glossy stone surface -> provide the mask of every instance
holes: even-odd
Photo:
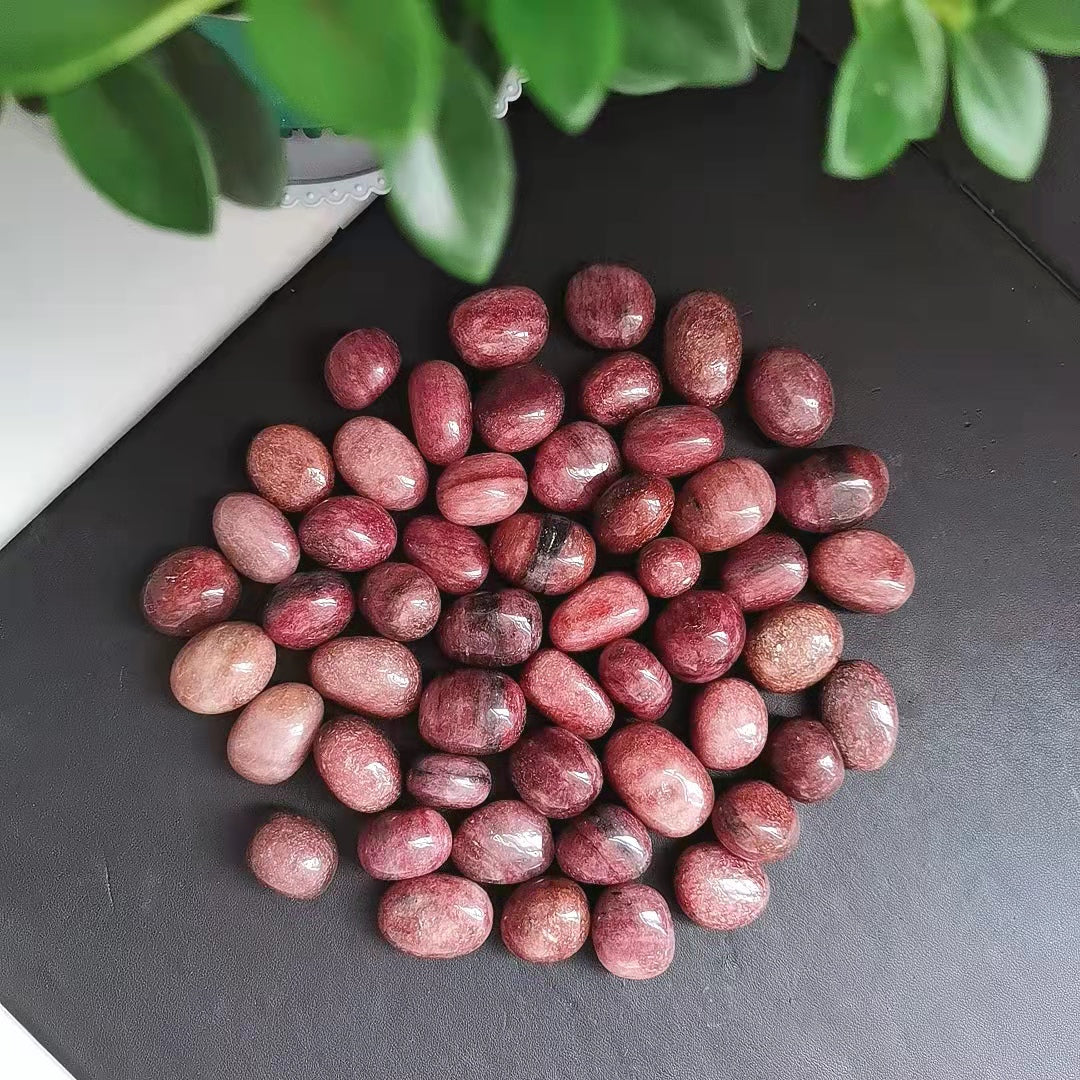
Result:
[[[427,683],[420,700],[418,726],[420,735],[427,743],[450,754],[491,754],[503,751],[517,741],[524,728],[526,705],[519,685],[508,674],[472,668],[463,668],[438,675]],[[442,762],[440,768],[450,769],[450,763]],[[490,789],[490,773],[486,782]]]
[[[401,770],[396,750],[387,737],[371,723],[357,716],[341,715],[325,723],[319,730],[313,746],[313,755],[318,772],[331,793],[347,807],[363,813],[373,813],[386,809],[399,798],[402,788]]]
[[[640,820],[624,807],[609,803],[596,803],[580,816],[567,823],[558,836],[555,853],[558,865],[568,876],[584,884],[612,885],[631,881],[641,876],[649,866],[652,856],[652,843],[648,832]]]
[[[532,731],[519,740],[510,753],[510,775],[514,788],[524,802],[548,818],[561,819],[577,816],[597,799],[603,784],[603,776],[600,762],[585,740],[560,726],[545,726]]]
[[[226,559],[217,551],[204,547],[186,547],[171,553],[160,560],[151,570],[144,583],[141,594],[141,606],[144,617],[153,628],[169,636],[186,637],[229,618],[239,602],[241,587],[237,575]]]
[[[611,641],[631,634],[645,622],[649,612],[648,598],[636,581],[626,573],[614,571],[589,580],[561,603],[551,616],[548,631],[552,644],[564,652],[576,652],[599,648]]]
[[[479,436],[491,450],[509,453],[516,453],[537,445],[557,428],[562,418],[565,406],[565,396],[561,383],[549,372],[536,363],[529,363],[494,374],[483,383],[476,397],[474,407],[474,426]]]
[[[754,761],[765,747],[768,734],[768,711],[761,694],[749,683],[739,678],[721,678],[705,685],[695,696],[690,709],[690,744],[695,754],[708,769],[731,770],[742,768]]]
[[[299,561],[300,549],[296,534],[288,520],[278,508],[258,495],[244,492],[227,495],[218,501],[213,512],[212,526],[215,538],[223,554],[241,575],[259,583],[274,584],[288,577],[295,571]]]
[[[491,559],[498,573],[510,583],[540,594],[556,595],[572,591],[589,578],[595,565],[596,547],[591,534],[580,524],[558,514],[516,513],[498,524],[492,534],[490,544]]]
[[[425,498],[428,486],[427,466],[417,447],[394,425],[375,416],[360,416],[347,421],[339,430],[333,442],[333,457],[342,479],[357,493],[377,503],[385,509],[399,511],[414,508]]]
[[[260,495],[285,512],[303,512],[331,493],[335,476],[334,461],[327,447],[310,431],[294,424],[279,424],[262,429],[253,439],[247,452],[246,467],[249,478]]]
[[[365,496],[332,496],[311,507],[299,525],[300,544],[305,554],[314,561],[335,570],[355,572],[365,570],[387,559],[397,545],[397,528],[392,518],[380,505]]]
[[[400,881],[390,885],[379,901],[377,923],[380,934],[392,946],[409,955],[430,959],[447,959],[465,955],[478,949],[490,934],[494,917],[490,898],[482,887],[454,874],[434,873],[417,878]]]
[[[625,265],[597,263],[587,266],[573,275],[568,284],[565,299],[566,319],[574,333],[585,342],[601,349],[626,349],[641,343],[651,328],[655,313],[655,296],[649,283],[640,273]]]
[[[582,413],[591,420],[606,427],[619,426],[639,413],[656,406],[661,398],[663,384],[660,372],[650,360],[636,352],[619,352],[601,360],[588,371],[582,380],[579,392],[579,403]]]
[[[614,721],[614,710],[611,700],[586,670],[568,655],[556,649],[539,650],[526,662],[520,674],[520,684],[528,704],[559,726],[584,739],[598,739],[610,729]]]
[[[668,837],[686,836],[698,829],[710,815],[714,796],[712,782],[704,767],[687,746],[668,730],[655,724],[644,722],[621,727],[610,737],[604,750],[603,765],[606,778],[630,811],[652,830]]]
[[[330,831],[319,822],[291,813],[275,813],[256,830],[247,848],[246,859],[248,867],[261,884],[291,899],[314,899],[323,893],[334,877],[339,862],[336,843]]]
[[[725,593],[713,590],[691,590],[668,601],[658,617],[654,627],[654,643],[661,662],[674,678],[691,683],[704,683],[722,676],[734,663],[742,651],[746,636],[746,627],[742,612],[737,603]]]
[[[824,538],[816,545],[810,556],[810,577],[816,588],[834,603],[853,611],[876,614],[885,614],[896,610],[906,602],[914,589],[915,577],[913,566],[905,551],[890,538],[871,530],[855,529]]]
[[[689,590],[697,583],[701,572],[701,559],[697,550],[688,542],[677,537],[659,537],[646,544],[638,554],[635,571],[638,581],[649,596],[667,599]]]
[[[671,675],[651,650],[642,644],[629,638],[621,638],[603,647],[598,660],[598,673],[601,684],[614,701],[637,720],[657,721],[666,713],[671,702],[673,690]]]
[[[353,593],[348,581],[339,573],[332,571],[299,572],[275,587],[268,596],[262,617],[263,628],[275,644],[292,649],[312,649],[340,634],[351,621],[354,611]]]
[[[419,877],[437,870],[449,858],[452,844],[452,832],[445,818],[437,811],[428,807],[417,807],[383,812],[362,827],[357,844],[357,854],[360,865],[370,876],[382,880],[400,880]]]
[[[491,773],[485,763],[473,757],[442,753],[431,753],[423,756],[413,763],[407,774],[406,785],[409,794],[420,803],[434,807],[450,809],[466,809],[475,807],[486,801],[491,791],[492,781]]]
[[[402,645],[379,637],[361,636],[337,638],[321,645],[311,657],[309,671],[312,684],[324,697],[367,716],[393,718],[406,715],[416,707],[420,695],[421,675],[419,664],[409,649]]]
[[[627,469],[644,474],[669,478],[693,473],[718,459],[723,451],[725,440],[723,425],[717,416],[708,409],[694,405],[677,405],[652,408],[635,416],[627,425],[623,434],[622,449]]]
[[[479,534],[470,528],[455,524],[435,515],[423,515],[412,519],[406,524],[402,536],[402,551],[407,559],[430,576],[440,590],[453,594],[461,594],[473,591],[483,584],[490,570],[490,557],[487,545]]]
[[[778,693],[791,693],[806,689],[823,679],[838,661],[843,649],[843,630],[835,615],[823,606],[813,603],[793,601],[762,613],[752,624],[746,636],[744,661],[754,681],[763,689]]]
[[[760,780],[746,780],[733,784],[718,795],[712,817],[712,825],[717,838],[726,849],[739,858],[755,863],[766,863],[779,860],[791,852],[797,843],[800,831],[798,813],[790,798],[771,784]]]
[[[543,507],[560,512],[577,512],[589,509],[598,496],[622,471],[621,457],[615,441],[601,426],[585,421],[576,421],[559,428],[544,440],[537,449],[529,480],[531,494]]]
[[[450,314],[449,331],[454,348],[465,362],[479,369],[503,368],[527,362],[535,357],[546,341],[549,327],[548,311],[542,298],[531,289],[520,285],[487,289],[472,295],[457,305]]]
[[[833,389],[827,373],[814,359],[795,349],[775,348],[758,355],[748,368],[745,385],[747,404],[751,417],[765,436],[775,442],[790,447],[804,447],[820,438],[832,422],[834,411]]]
[[[276,784],[287,780],[301,767],[309,752],[323,717],[324,707],[321,697],[308,685],[297,683],[283,683],[264,690],[244,708],[230,730],[227,745],[227,755],[230,766],[241,776],[258,784]]]
[[[895,695],[887,678],[876,666],[865,660],[839,662],[826,679],[822,689],[820,708],[821,720],[835,739],[846,767],[857,770],[874,770],[883,766],[890,758],[895,748],[898,728],[898,713]]]
[[[704,929],[730,931],[747,926],[761,915],[768,902],[770,891],[768,878],[760,866],[737,857],[718,843],[701,843],[685,848],[675,866],[674,887],[677,903],[689,919]]]
[[[728,549],[743,543],[764,528],[773,515],[776,499],[774,486],[767,472],[755,461],[743,457],[716,461],[689,478],[679,492],[672,518],[673,531],[702,552],[714,552]]]
[[[175,698],[186,709],[199,714],[221,714],[240,708],[252,701],[268,684],[276,665],[276,652],[273,642],[257,625],[244,622],[224,622],[204,629],[186,643],[174,659],[170,675],[170,687]]]
[[[839,789],[844,780],[844,766],[839,749],[828,729],[819,721],[811,717],[802,717],[783,721],[770,732],[764,759],[776,787],[791,798],[801,802],[811,803],[827,799]]]
[[[391,640],[404,642],[422,639],[434,629],[441,613],[441,600],[438,588],[430,576],[418,567],[406,563],[385,562],[367,572],[357,590],[357,601],[360,612],[376,632]]]
[[[524,467],[512,456],[502,453],[482,453],[468,456],[448,466],[440,476],[436,484],[436,502],[441,513],[448,521],[467,526],[485,525],[504,520],[519,509],[528,492],[528,479]]]
[[[721,588],[736,600],[745,612],[754,612],[773,607],[792,599],[802,590],[808,580],[808,559],[801,545],[792,538],[777,532],[763,531],[731,549],[726,557],[721,569],[719,581]]]
[[[593,908],[591,937],[598,960],[612,974],[625,979],[642,980],[657,977],[666,971],[674,958],[675,942],[674,928],[667,902],[655,889],[641,883],[627,883],[606,888],[598,897]]]
[[[553,856],[553,838],[547,819],[524,803],[516,800],[499,800],[480,807],[467,817],[458,828],[453,841],[452,858],[459,871],[474,881],[495,884],[515,884],[541,875],[550,866]]]
[[[444,466],[465,456],[472,438],[472,399],[465,377],[457,366],[445,361],[428,361],[413,368],[408,381],[408,401],[414,438],[422,455],[433,465]]]
[[[365,328],[348,332],[333,345],[324,363],[324,378],[332,397],[340,407],[351,410],[361,410],[367,408],[385,392],[395,380],[400,369],[401,357],[397,344],[389,334],[379,328]]]
[[[665,325],[664,340],[664,370],[670,385],[684,399],[694,404],[712,407],[720,405],[730,397],[739,373],[742,351],[742,338],[738,316],[731,302],[724,296],[711,292],[695,292],[681,298],[670,312]]]
[[[600,547],[613,554],[627,554],[637,550],[662,531],[671,515],[675,500],[674,491],[670,482],[663,478],[631,474],[615,480],[598,498],[593,507],[593,534]]]
[[[520,885],[513,891],[503,907],[500,923],[501,938],[509,951],[522,960],[535,963],[553,963],[565,960],[578,952],[588,938],[590,923],[589,905],[583,890],[573,882],[561,877],[543,877]]]
[[[456,662],[482,667],[507,667],[522,663],[538,649],[542,634],[542,614],[534,596],[517,588],[491,592],[477,592],[457,598],[442,615],[437,628],[438,643],[444,654]]]
[[[776,485],[777,509],[792,526],[807,532],[828,533],[860,524],[878,511],[884,502],[889,490],[889,474],[884,461],[873,451],[850,445],[828,447],[812,454],[789,468]]]

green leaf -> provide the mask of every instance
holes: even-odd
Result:
[[[148,222],[184,232],[209,233],[214,221],[216,186],[212,158],[206,141],[183,101],[149,60],[137,59],[85,84],[48,97],[48,108],[69,158],[99,192],[120,208]]]
[[[450,273],[476,284],[488,279],[501,252],[510,221],[514,183],[514,168],[506,126],[493,117],[494,90],[455,45],[446,47],[443,83],[437,114],[431,127],[414,135],[406,144],[388,150],[383,164],[391,185],[389,206],[403,232],[428,257]]]
[[[251,41],[260,65],[289,101],[318,123],[379,142],[402,140],[429,122],[438,95],[441,36],[427,0],[248,0],[247,8],[251,16]]]
[[[224,52],[193,31],[183,31],[161,46],[159,54],[169,80],[181,94],[197,118],[210,146],[222,194],[242,205],[269,208],[279,205],[286,180],[285,156],[276,117]]]
[[[1007,178],[1018,180],[1031,179],[1040,161],[1047,137],[1050,109],[1048,82],[1045,70],[1038,57],[1015,43],[992,25],[977,25],[970,32],[951,35],[955,107],[961,131],[969,147],[984,164]]]
[[[613,0],[491,0],[488,22],[505,60],[528,73],[527,91],[554,123],[569,133],[579,133],[591,123],[603,102],[608,84],[619,62],[619,26]]]
[[[1002,14],[1001,21],[1011,34],[1023,43],[1036,50],[1062,56],[1080,56],[1080,3],[1075,0],[1017,0]]]
[[[798,13],[799,0],[745,0],[745,13],[752,51],[757,58],[767,69],[780,70],[786,64],[791,52]]]
[[[947,88],[947,52],[945,34],[940,24],[927,9],[922,0],[900,0],[895,6],[896,16],[891,25],[887,22],[870,30],[871,35],[882,34],[886,36],[881,44],[883,68],[878,74],[888,82],[894,103],[905,119],[906,134],[910,140],[928,139],[936,132],[940,124]]]
[[[196,16],[221,5],[221,0],[25,0],[4,0],[0,17],[0,88],[19,94],[46,94],[68,89],[145,52],[191,21]]]

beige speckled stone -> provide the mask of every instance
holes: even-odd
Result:
[[[240,708],[252,700],[269,682],[276,664],[276,650],[270,638],[255,624],[241,622],[226,622],[211,627],[199,633],[180,650],[173,663],[170,676],[170,686],[178,702],[191,711],[202,714],[221,714]]]
[[[241,776],[255,783],[276,784],[288,779],[298,770],[307,756],[323,716],[324,706],[320,695],[308,685],[297,683],[285,683],[266,689],[244,708],[231,729],[227,746],[227,754],[230,765]]]

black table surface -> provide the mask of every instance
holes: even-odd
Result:
[[[826,362],[839,405],[830,440],[869,444],[888,459],[893,491],[873,524],[904,544],[919,571],[914,598],[892,617],[843,615],[847,656],[871,658],[891,676],[901,708],[896,756],[879,774],[853,774],[830,803],[805,809],[799,850],[769,871],[774,895],[761,921],[731,936],[705,933],[677,914],[677,956],[667,975],[646,984],[612,979],[586,950],[563,966],[527,968],[492,939],[474,956],[426,964],[393,952],[372,929],[378,893],[352,857],[359,817],[334,804],[308,765],[289,785],[262,789],[233,776],[223,758],[227,719],[189,716],[168,697],[167,670],[177,646],[140,622],[136,593],[149,564],[178,545],[209,542],[209,511],[221,493],[244,487],[243,452],[253,432],[269,422],[298,421],[328,438],[345,418],[321,385],[321,357],[339,334],[355,326],[382,325],[399,340],[407,364],[450,355],[444,320],[468,289],[428,265],[397,236],[383,204],[368,210],[0,555],[0,1000],[81,1080],[346,1080],[466,1076],[480,1080],[755,1078],[1035,1078],[1076,1076],[1080,1059],[1077,964],[1080,935],[1080,672],[1078,668],[1080,304],[926,158],[911,153],[883,178],[857,185],[830,181],[818,168],[823,110],[831,73],[820,57],[800,47],[787,71],[728,93],[689,92],[611,104],[586,139],[561,137],[525,104],[511,113],[521,176],[516,224],[496,281],[530,283],[550,301],[556,322],[543,360],[569,381],[594,359],[561,325],[559,296],[569,274],[585,260],[628,260],[652,279],[662,311],[681,293],[703,287],[728,292],[743,315],[748,354],[772,343],[796,343]],[[241,865],[252,824],[274,804],[328,819],[344,852],[338,879],[318,903],[290,903],[257,886]],[[733,448],[777,466],[789,455],[765,448],[734,404],[722,410]],[[663,844],[649,878],[668,894],[676,845]],[[391,726],[409,756],[417,747],[412,720]],[[282,657],[278,680],[302,674],[302,657]],[[401,384],[378,408],[401,420]],[[771,698],[776,715],[803,709],[799,698]],[[685,696],[669,717],[675,731],[685,730]]]

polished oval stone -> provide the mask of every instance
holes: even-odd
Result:
[[[640,344],[651,328],[655,313],[655,296],[649,283],[640,273],[625,265],[597,263],[587,266],[573,275],[567,287],[565,302],[566,319],[574,333],[585,342],[601,349],[625,349]]]
[[[312,685],[326,698],[364,715],[382,718],[394,718],[405,715],[415,708],[420,697],[421,675],[419,664],[409,649],[398,643],[371,636],[337,638],[321,645],[311,657],[309,671]]]
[[[357,590],[357,599],[360,612],[376,632],[394,641],[410,641],[422,639],[433,630],[438,621],[441,610],[441,600],[438,588],[430,576],[418,567],[406,563],[386,562],[371,569],[363,578]]]
[[[439,477],[436,486],[436,501],[441,514],[451,522],[468,526],[486,525],[501,521],[515,513],[520,507],[528,492],[528,478],[523,466],[512,456],[501,453],[482,453],[468,456],[448,466]]]
[[[562,601],[550,618],[548,630],[552,645],[566,652],[576,652],[599,648],[611,641],[631,634],[645,622],[649,612],[648,598],[635,580],[626,573],[615,571],[591,579]]]
[[[649,866],[652,856],[652,842],[647,830],[640,820],[624,807],[609,803],[597,803],[562,828],[556,843],[556,860],[564,873],[583,884],[611,885],[631,881],[641,876]]]
[[[765,436],[775,442],[790,447],[804,447],[820,438],[832,422],[834,412],[833,389],[827,373],[815,360],[798,350],[789,348],[773,348],[761,354],[750,364],[746,377],[746,396],[750,415]]]
[[[474,881],[495,884],[515,884],[541,875],[550,866],[553,856],[553,841],[550,827],[545,817],[522,802],[515,800],[499,800],[480,807],[467,817],[458,828],[453,841],[452,858],[459,871]]]
[[[701,571],[701,559],[697,550],[690,543],[677,537],[659,537],[646,544],[638,554],[635,571],[638,581],[649,596],[667,599],[691,589],[698,581]]]
[[[153,628],[169,636],[187,637],[229,618],[239,602],[241,589],[240,582],[233,568],[219,552],[205,547],[187,547],[168,554],[154,566],[144,583],[141,594],[141,605],[144,617]]]
[[[692,473],[717,460],[723,451],[725,440],[723,425],[717,416],[708,409],[694,405],[677,405],[652,408],[635,416],[626,426],[622,442],[622,452],[628,469],[647,475],[671,478]]]
[[[553,963],[565,960],[578,952],[588,938],[590,921],[588,901],[582,889],[573,882],[561,877],[544,877],[518,885],[504,904],[500,924],[501,937],[508,950],[520,959],[535,963]]]
[[[747,926],[761,915],[768,902],[770,891],[768,878],[760,866],[737,857],[718,843],[700,843],[686,848],[677,860],[674,877],[674,886],[677,903],[690,920],[705,929],[731,931]]]
[[[690,712],[690,744],[695,754],[708,769],[731,770],[742,768],[754,761],[765,747],[768,734],[768,711],[761,694],[749,683],[739,678],[721,678],[707,684],[695,695]]]
[[[653,723],[643,722],[620,728],[609,739],[605,748],[603,762],[605,776],[626,806],[652,830],[668,837],[686,836],[698,829],[709,817],[714,797],[712,782],[704,767],[687,746],[666,729]]]
[[[434,747],[452,754],[489,754],[501,752],[517,741],[524,729],[526,706],[520,687],[508,674],[472,668],[464,668],[438,675],[427,684],[420,699],[418,728],[421,738]]]
[[[728,594],[713,590],[692,590],[670,599],[660,613],[654,627],[654,643],[661,662],[674,678],[691,683],[704,683],[722,676],[739,657],[746,639],[746,628],[741,609]]]
[[[339,429],[333,444],[333,457],[342,479],[358,494],[373,501],[388,510],[408,510],[420,504],[427,493],[428,483],[427,465],[416,446],[394,425],[374,416],[360,416],[348,421]]]
[[[331,493],[335,476],[334,461],[327,447],[310,431],[293,424],[278,424],[263,429],[254,437],[247,452],[246,467],[249,478],[260,495],[285,512],[303,512]]]
[[[712,825],[717,838],[724,847],[739,858],[755,863],[765,863],[779,860],[791,852],[797,843],[800,831],[798,813],[790,798],[771,784],[760,780],[745,780],[732,785],[718,795],[712,815]]]
[[[855,446],[844,445],[826,448],[810,455],[787,470],[778,483],[776,490],[777,509],[791,525],[806,532],[829,533],[859,524],[874,515],[885,501],[889,488],[889,474],[884,462],[875,452]]]
[[[582,380],[579,393],[579,403],[582,413],[591,420],[606,427],[618,426],[640,413],[657,405],[661,397],[663,384],[660,372],[650,360],[635,352],[622,352],[606,357],[590,368]]]
[[[257,625],[244,622],[224,622],[204,629],[184,645],[174,660],[170,675],[170,684],[173,695],[184,708],[196,713],[213,715],[230,712],[249,703],[265,688],[273,674],[276,664],[276,652],[273,642]]]
[[[610,729],[614,721],[614,708],[609,698],[588,672],[568,655],[556,649],[541,649],[526,662],[520,674],[520,683],[527,702],[554,723],[584,739],[598,739]]]
[[[601,684],[614,701],[636,719],[650,721],[659,720],[666,713],[671,702],[673,691],[671,675],[655,655],[643,644],[628,638],[613,641],[604,647],[598,659],[598,673]]]
[[[831,601],[852,611],[876,614],[885,614],[896,610],[906,602],[914,588],[915,574],[910,560],[904,550],[890,538],[871,530],[855,529],[827,537],[816,545],[810,556],[810,577],[815,587]]]
[[[266,584],[275,584],[287,578],[296,570],[300,555],[300,547],[295,533],[289,521],[279,509],[258,495],[244,492],[224,496],[215,506],[212,522],[214,536],[222,552],[237,571],[251,580]]]
[[[610,886],[599,895],[593,909],[591,937],[598,960],[612,974],[625,979],[642,980],[657,977],[667,970],[674,956],[675,942],[674,928],[667,902],[655,889],[639,882]]]
[[[436,810],[426,807],[416,807],[403,810],[388,810],[371,819],[362,829],[358,837],[357,854],[359,863],[370,876],[382,880],[399,880],[415,878],[435,871],[449,859],[452,843],[452,832],[445,818]]]
[[[408,380],[408,401],[414,437],[421,454],[432,464],[444,466],[460,459],[467,453],[472,436],[472,399],[465,377],[457,366],[449,362],[436,360],[423,363],[414,368]]]
[[[250,870],[261,884],[291,899],[314,899],[323,893],[334,877],[338,864],[337,845],[330,831],[321,823],[295,814],[279,812],[274,814],[256,830],[247,848],[246,861]]]
[[[337,572],[327,570],[298,573],[275,587],[268,596],[262,618],[263,628],[275,644],[292,649],[312,649],[337,636],[347,627],[354,613],[353,592],[347,580]]]
[[[512,584],[546,595],[556,595],[572,591],[589,578],[595,565],[596,547],[592,537],[582,525],[560,515],[549,513],[540,514],[527,512],[514,514],[498,524],[492,534],[490,544],[492,562],[500,575]]]
[[[543,631],[542,615],[538,603],[530,593],[519,589],[506,589],[492,592],[479,592],[457,597],[440,619],[437,630],[438,643],[444,654],[456,662],[482,667],[506,667],[522,663],[538,649]]]
[[[244,708],[230,730],[227,745],[227,757],[232,768],[242,777],[258,784],[276,784],[287,780],[301,767],[310,750],[323,716],[324,706],[322,699],[310,686],[298,683],[283,683],[264,690]]]
[[[406,780],[407,791],[420,803],[445,809],[469,809],[484,803],[490,794],[492,783],[491,773],[485,763],[473,757],[442,753],[431,753],[421,757],[410,767]]]
[[[791,693],[806,689],[823,679],[839,660],[843,647],[843,630],[835,615],[823,606],[813,603],[793,601],[762,613],[751,626],[746,636],[744,661],[754,681],[763,689],[777,693]]]
[[[895,748],[898,726],[898,711],[894,693],[888,679],[876,666],[865,660],[839,662],[827,678],[822,688],[820,707],[821,720],[835,739],[846,767],[857,770],[877,770],[888,761]]]
[[[440,590],[453,594],[461,594],[473,591],[483,584],[490,570],[490,557],[487,545],[477,532],[465,526],[455,524],[433,514],[413,518],[406,524],[402,537],[402,550],[406,558],[430,576]]]
[[[397,528],[389,514],[376,502],[361,496],[334,496],[321,501],[306,513],[299,526],[300,544],[305,554],[314,561],[335,570],[355,572],[365,570],[385,560],[392,554],[397,543]]]
[[[560,512],[574,512],[588,510],[600,494],[622,471],[621,457],[616,443],[602,427],[585,421],[576,421],[559,428],[540,444],[536,452],[529,480],[531,494],[543,507]]]
[[[389,886],[379,902],[377,920],[379,932],[387,942],[404,953],[421,958],[446,959],[465,955],[478,949],[490,934],[494,916],[490,899],[483,888],[471,881],[448,873],[435,873],[397,882]]]
[[[721,405],[730,397],[739,373],[742,353],[742,337],[738,316],[731,302],[724,296],[711,292],[693,292],[679,300],[668,315],[664,335],[664,370],[670,385],[684,399],[694,404],[711,407]]]
[[[386,809],[399,798],[402,788],[401,770],[396,750],[387,737],[371,723],[357,716],[341,715],[325,723],[319,730],[313,745],[313,755],[317,770],[331,793],[347,807],[363,813],[373,813]]]
[[[474,426],[480,437],[491,450],[509,453],[516,453],[535,446],[557,428],[562,418],[565,406],[565,395],[560,382],[549,372],[535,363],[528,363],[511,369],[503,370],[492,376],[482,385],[475,399],[474,412]]]
[[[454,348],[465,362],[478,369],[503,368],[527,362],[537,355],[547,339],[549,324],[548,311],[542,298],[531,289],[520,285],[487,289],[472,295],[457,305],[450,315],[449,332]]]
[[[603,776],[600,762],[585,740],[562,727],[546,726],[532,731],[517,742],[510,754],[510,775],[514,788],[524,802],[548,818],[561,819],[577,816],[597,799],[603,784]]]
[[[337,341],[331,349],[324,364],[324,378],[333,399],[342,408],[359,411],[367,408],[387,390],[397,377],[401,363],[400,351],[392,337],[383,330],[376,328],[365,328],[349,332]]]
[[[763,529],[772,517],[775,507],[775,490],[769,474],[756,462],[745,458],[733,458],[715,462],[689,478],[679,492],[672,517],[672,530],[702,552],[714,552],[729,549],[744,542]]]
[[[736,600],[745,612],[753,612],[768,609],[792,599],[802,590],[808,579],[808,560],[805,552],[797,541],[783,534],[764,530],[730,550],[722,566],[719,582],[722,589]]]
[[[630,474],[614,481],[598,498],[593,507],[593,534],[600,547],[613,554],[627,554],[636,550],[660,534],[671,515],[675,500],[674,491],[670,482],[663,478]]]
[[[839,749],[828,729],[819,721],[809,716],[783,721],[770,732],[764,758],[773,782],[778,789],[797,801],[811,803],[827,799],[839,789],[844,780],[844,766]]]

